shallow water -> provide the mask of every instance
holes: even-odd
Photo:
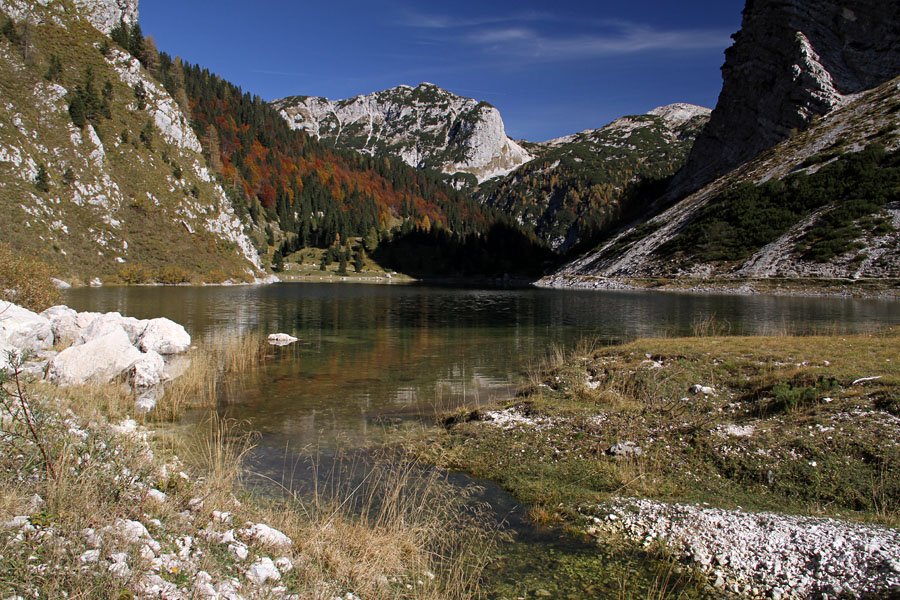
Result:
[[[250,468],[277,481],[299,485],[312,479],[310,468],[292,458],[303,451],[316,455],[318,472],[328,472],[337,453],[365,449],[407,428],[429,425],[434,414],[457,407],[484,404],[509,397],[553,345],[569,349],[583,339],[616,342],[642,336],[690,334],[695,323],[713,317],[733,334],[764,334],[872,330],[900,323],[900,303],[895,301],[759,296],[725,296],[643,292],[605,292],[538,290],[491,290],[410,286],[374,286],[327,284],[282,284],[258,287],[157,288],[153,287],[81,289],[69,291],[65,301],[76,310],[113,311],[140,318],[164,316],[183,324],[197,341],[234,331],[286,332],[300,338],[299,344],[274,350],[275,358],[238,383],[227,386],[227,415],[247,422],[261,436]],[[492,572],[497,597],[533,597],[540,589],[556,597],[607,597],[626,587],[625,597],[645,597],[658,575],[644,558],[590,545],[527,525],[522,508],[495,486],[482,482],[485,490],[480,497],[493,505],[497,515],[507,520],[519,541],[506,549]],[[458,473],[452,477],[461,486],[472,482]]]

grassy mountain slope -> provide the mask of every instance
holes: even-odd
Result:
[[[646,221],[638,221],[544,281],[549,285],[599,285],[598,279],[652,279],[678,277],[729,279],[786,278],[849,278],[853,280],[900,277],[899,233],[900,217],[900,77],[849,100],[840,109],[815,121],[809,130],[797,134],[725,176]]]
[[[0,236],[22,254],[46,259],[63,278],[85,281],[97,276],[105,280],[217,281],[248,278],[256,274],[256,254],[223,191],[209,174],[200,146],[178,106],[138,63],[77,15],[74,6],[57,2],[33,11],[47,10],[46,20],[13,23],[0,13],[4,34],[0,38],[0,206],[5,218],[0,221]],[[76,95],[89,100],[89,116],[82,127],[76,126],[68,109]]]
[[[638,116],[624,117],[601,129],[591,130],[542,144],[529,145],[529,149],[540,156],[506,177],[485,183],[477,192],[487,203],[509,214],[519,222],[534,228],[541,238],[558,250],[566,251],[577,243],[589,240],[616,223],[623,217],[641,209],[640,204],[662,187],[652,183],[664,181],[682,166],[696,136],[708,120],[709,110],[687,105],[672,105]]]

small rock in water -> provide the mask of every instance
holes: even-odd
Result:
[[[268,343],[275,346],[284,346],[292,344],[298,341],[298,338],[292,336],[284,333],[278,333],[276,334],[270,334],[267,339]]]

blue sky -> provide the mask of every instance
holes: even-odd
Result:
[[[488,101],[500,109],[510,137],[541,141],[604,125],[619,116],[642,113],[657,106],[683,101],[713,107],[721,87],[720,69],[731,34],[739,29],[744,0],[632,0],[625,2],[559,0],[469,1],[428,4],[403,0],[385,2],[352,0],[319,2],[222,0],[215,3],[168,0],[144,0],[139,7],[143,32],[154,37],[160,49],[206,67],[267,100],[298,94],[345,98],[401,85],[429,81],[458,94]]]

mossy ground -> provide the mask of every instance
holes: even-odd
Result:
[[[448,417],[446,430],[435,437],[427,451],[439,463],[497,481],[532,509],[543,520],[577,522],[576,507],[617,495],[686,502],[705,502],[718,507],[768,510],[866,520],[897,526],[900,522],[900,332],[893,330],[869,335],[654,339],[555,358],[553,365],[505,408],[520,422],[503,426],[484,412],[462,413]],[[643,454],[629,459],[608,455],[613,444],[629,441],[641,447]],[[712,388],[714,393],[691,392],[694,385]]]

